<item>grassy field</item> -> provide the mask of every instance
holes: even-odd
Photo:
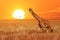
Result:
[[[60,20],[50,20],[52,27],[54,27],[53,30],[54,28],[54,32],[50,33],[45,33],[41,32],[41,31],[37,24],[38,24],[36,20],[29,20],[31,21],[27,20],[6,20],[8,21],[4,20],[1,20],[0,23],[0,40],[60,40],[60,31],[59,33],[60,29]]]
[[[60,40],[60,34],[58,33],[45,33],[37,32],[36,30],[34,31],[35,30],[31,31],[25,32],[27,31],[23,32],[0,32],[0,40]]]

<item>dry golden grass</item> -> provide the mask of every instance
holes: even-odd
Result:
[[[32,21],[27,20],[23,21],[24,20],[17,20],[19,21],[16,20],[14,21],[0,21],[0,40],[60,40],[60,31],[59,33],[60,29],[60,21],[53,21],[55,20],[51,21],[51,24],[54,28],[54,32],[50,33],[42,33],[37,24],[37,21],[31,20]]]
[[[32,31],[28,30],[25,30],[27,31],[19,32],[5,32],[1,31],[0,34],[0,40],[60,40],[60,34],[55,32],[51,33],[42,33],[36,30],[30,30]]]

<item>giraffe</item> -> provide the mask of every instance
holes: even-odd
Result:
[[[48,20],[43,19],[43,18],[38,16],[31,8],[29,8],[29,12],[33,15],[38,22],[39,29],[40,27],[42,30],[42,32],[53,32],[53,30],[51,26],[48,21]]]

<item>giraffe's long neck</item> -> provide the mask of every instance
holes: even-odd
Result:
[[[31,13],[39,23],[41,20],[41,18],[35,13],[31,10],[30,13],[31,11]]]

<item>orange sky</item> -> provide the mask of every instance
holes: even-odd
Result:
[[[60,19],[60,0],[0,0],[0,19],[12,19],[12,15],[14,10],[19,9],[21,9],[25,11],[25,15],[26,17],[24,18],[28,19],[32,19],[33,18],[31,14],[29,13],[28,8],[32,8],[34,11],[35,13],[36,11],[36,14],[44,18],[49,19]]]

